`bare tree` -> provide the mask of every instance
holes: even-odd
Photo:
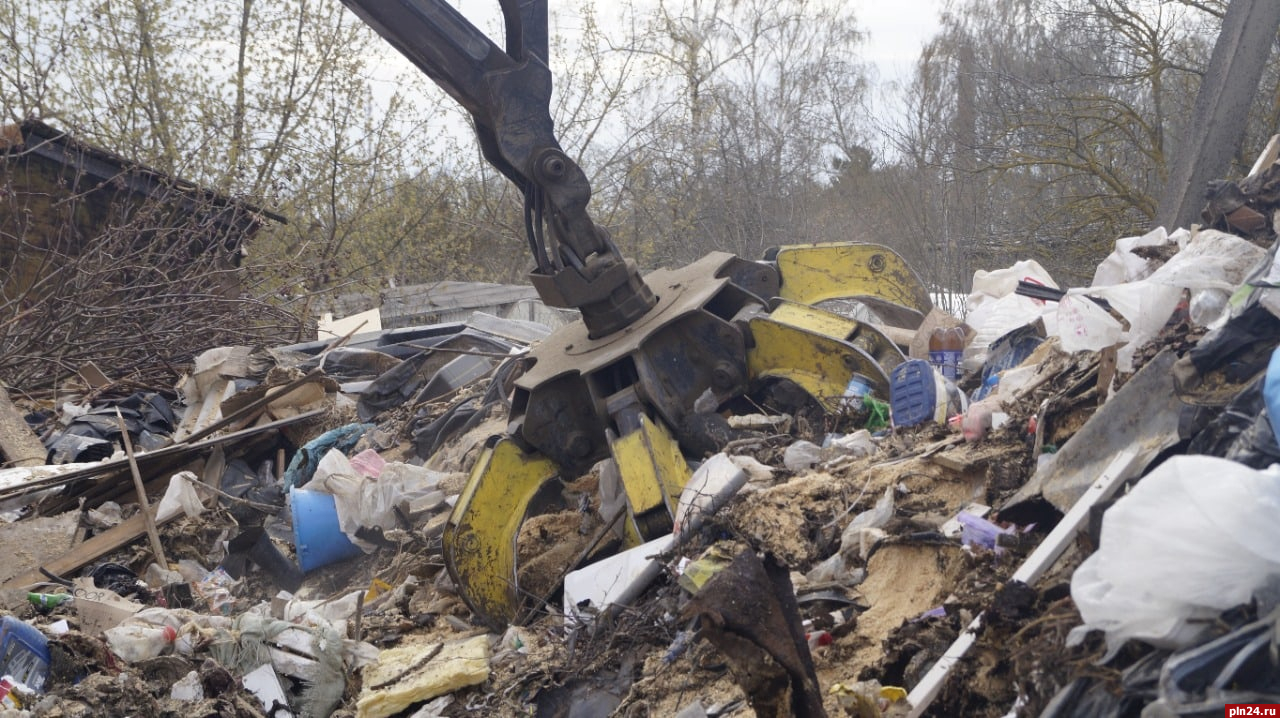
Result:
[[[70,163],[58,169],[40,161],[25,169],[31,149],[0,154],[0,169],[7,180],[0,193],[0,287],[0,380],[29,394],[55,391],[86,362],[92,362],[115,379],[153,388],[171,386],[195,353],[224,344],[254,344],[297,334],[310,323],[277,299],[272,288],[257,283],[237,267],[243,233],[263,219],[258,210],[140,168],[125,168],[111,177],[91,176]],[[145,194],[132,189],[145,184]]]
[[[948,267],[922,262],[935,282],[952,285],[976,268],[1029,257],[1041,260],[1062,282],[1081,282],[1118,237],[1146,230],[1154,211],[1156,194],[1163,182],[1166,153],[1181,135],[1216,28],[1217,19],[1179,0],[1000,0],[994,3],[958,2],[943,19],[943,30],[926,48],[910,91],[911,121],[896,128],[895,148],[917,174],[926,208],[916,213],[922,224],[911,228],[927,248],[941,248]]]

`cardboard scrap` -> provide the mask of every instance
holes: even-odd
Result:
[[[143,605],[125,598],[111,590],[96,587],[91,577],[83,577],[75,579],[73,588],[74,606],[80,618],[81,629],[84,633],[95,636],[116,626],[142,609]]]
[[[365,669],[363,676],[364,690],[357,704],[357,718],[384,718],[396,714],[417,703],[486,681],[490,674],[489,662],[491,654],[488,636],[483,634],[471,638],[441,644],[419,644],[400,646],[382,651],[376,663]],[[428,661],[420,661],[421,657],[438,650]],[[371,686],[386,686],[376,690]]]

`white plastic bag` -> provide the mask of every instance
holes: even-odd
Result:
[[[1123,333],[1123,326],[1097,303],[1083,296],[1073,296],[1069,294],[1060,300],[1057,308],[1058,330],[1061,350],[1071,353],[1082,351],[1099,351],[1118,343]]]
[[[176,515],[180,510],[188,517],[195,518],[203,512],[205,507],[195,485],[198,481],[196,475],[189,471],[182,471],[172,476],[165,493],[156,509],[156,519],[161,521]]]
[[[1182,246],[1190,236],[1186,229],[1179,229],[1170,236],[1163,227],[1158,227],[1145,235],[1123,238],[1116,241],[1114,251],[1097,266],[1091,285],[1096,286],[1105,286],[1135,281],[1145,278],[1152,272],[1150,261],[1135,254],[1133,250],[1139,247],[1149,247],[1164,246],[1174,242]]]
[[[386,530],[395,528],[398,524],[395,508],[400,502],[413,500],[433,492],[443,477],[443,473],[401,462],[384,463],[377,479],[364,481],[361,485],[360,507],[358,519],[361,525]]]
[[[889,485],[874,507],[857,514],[842,531],[840,553],[850,557],[856,555],[865,560],[870,548],[876,537],[883,533],[881,529],[893,518],[895,510],[894,495],[894,485]],[[867,540],[870,535],[871,541]]]
[[[1106,287],[1093,287],[1082,291],[1092,296],[1107,300],[1113,308],[1123,316],[1131,327],[1122,339],[1128,343],[1118,352],[1118,369],[1131,372],[1133,353],[1158,334],[1175,310],[1184,290],[1220,289],[1230,292],[1243,283],[1251,271],[1269,258],[1265,250],[1239,237],[1214,230],[1202,230],[1192,237],[1181,251],[1143,280]]]
[[[798,473],[809,470],[821,460],[821,448],[814,443],[803,440],[798,440],[787,447],[784,452],[783,463],[785,468],[794,473]]]
[[[431,470],[398,462],[385,463],[376,479],[361,474],[341,451],[333,448],[320,459],[314,477],[306,488],[333,494],[340,528],[349,539],[368,553],[375,549],[374,545],[359,538],[357,533],[361,527],[376,528],[386,530],[397,527],[397,518],[394,510],[397,503],[422,496],[434,490],[444,474]]]
[[[357,534],[362,525],[362,497],[365,484],[372,481],[359,475],[345,455],[339,449],[332,449],[319,460],[313,479],[307,485],[308,489],[320,491],[333,495],[339,526],[348,539],[367,553],[371,553],[377,546],[360,538]]]
[[[969,310],[965,321],[975,332],[965,348],[962,364],[966,371],[975,371],[983,366],[990,344],[1008,332],[1045,317],[1051,324],[1057,308],[1053,303],[1016,294],[1019,282],[1023,280],[1057,289],[1057,284],[1043,267],[1033,260],[1022,260],[1007,268],[993,271],[980,270],[975,272],[972,282],[972,290],[966,301]]]
[[[1256,591],[1280,574],[1280,464],[1261,472],[1229,460],[1208,456],[1178,455],[1157,467],[1104,514],[1100,548],[1083,562],[1073,575],[1071,592],[1085,624],[1071,632],[1069,646],[1080,642],[1089,629],[1105,630],[1109,658],[1130,638],[1138,638],[1158,647],[1179,648],[1193,644],[1205,626],[1197,620],[1215,617],[1223,610],[1248,602]]]

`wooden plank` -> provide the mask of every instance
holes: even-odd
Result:
[[[126,424],[118,407],[115,412],[132,477],[133,483],[140,507],[139,514],[143,517],[148,537],[151,545],[154,561],[162,567],[167,567],[168,563],[159,536],[157,527],[147,495],[142,477],[138,467],[131,440]]]
[[[87,361],[77,371],[78,375],[83,379],[90,388],[95,389],[99,389],[110,385],[113,382],[91,361]]]
[[[1106,402],[1109,397],[1110,390],[1117,370],[1117,351],[1120,344],[1104,348],[1099,354],[1099,363],[1097,383],[1098,397],[1098,405],[1100,406]]]
[[[146,517],[142,511],[116,526],[92,537],[80,544],[64,555],[45,564],[44,568],[56,575],[66,577],[84,566],[109,553],[129,544],[143,536],[147,529]],[[48,580],[45,576],[36,568],[12,578],[0,586],[0,589],[19,589]],[[174,516],[162,520],[156,519],[156,526],[162,526],[184,514],[178,511]]]
[[[137,456],[140,469],[150,474],[156,465],[162,465],[166,461],[178,461],[168,466],[180,465],[198,457],[206,450],[221,444],[237,444],[272,430],[285,428],[322,415],[324,410],[319,409],[296,416],[228,434],[212,437],[193,444],[176,444]],[[129,467],[124,459],[104,461],[91,466],[44,479],[39,479],[0,490],[0,499],[6,499],[57,486],[68,485],[78,481],[108,476],[117,473],[122,476]]]
[[[1273,135],[1266,145],[1263,151],[1256,160],[1247,176],[1252,177],[1260,173],[1276,162],[1277,159],[1280,154],[1280,135]]]
[[[962,473],[975,466],[975,462],[966,457],[959,457],[953,456],[949,453],[939,453],[928,458],[931,462],[944,468],[956,473]]]

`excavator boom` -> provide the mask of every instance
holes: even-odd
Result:
[[[592,190],[583,171],[558,145],[549,111],[553,80],[546,64],[547,40],[547,10],[545,0],[501,0],[507,36],[506,49],[500,48],[444,0],[344,0],[346,5],[470,112],[484,157],[522,190],[525,203],[526,232],[535,267],[529,278],[543,301],[552,306],[578,309],[593,338],[604,337],[631,324],[653,307],[656,299],[641,278],[635,264],[623,258],[605,230],[594,223],[587,210]]]
[[[619,541],[631,547],[671,533],[678,498],[691,473],[686,455],[699,459],[726,442],[727,421],[714,410],[768,383],[789,382],[822,406],[834,411],[850,387],[869,385],[881,397],[888,397],[888,370],[904,359],[900,349],[875,329],[808,305],[828,298],[855,297],[882,308],[901,325],[915,328],[930,308],[928,294],[908,266],[890,249],[862,243],[782,246],[767,262],[748,261],[719,251],[675,270],[658,270],[643,278],[586,211],[591,191],[584,172],[559,147],[549,113],[552,80],[547,65],[546,0],[501,0],[507,37],[505,48],[500,48],[442,0],[342,0],[470,112],[484,156],[523,191],[527,238],[536,265],[529,277],[545,304],[580,309],[582,320],[560,328],[529,351],[527,371],[515,381],[507,434],[489,440],[452,512],[443,537],[445,563],[461,595],[479,618],[496,627],[519,619],[523,601],[515,555],[516,537],[534,496],[556,478],[573,478],[596,466],[615,483],[610,494],[625,498]]]

